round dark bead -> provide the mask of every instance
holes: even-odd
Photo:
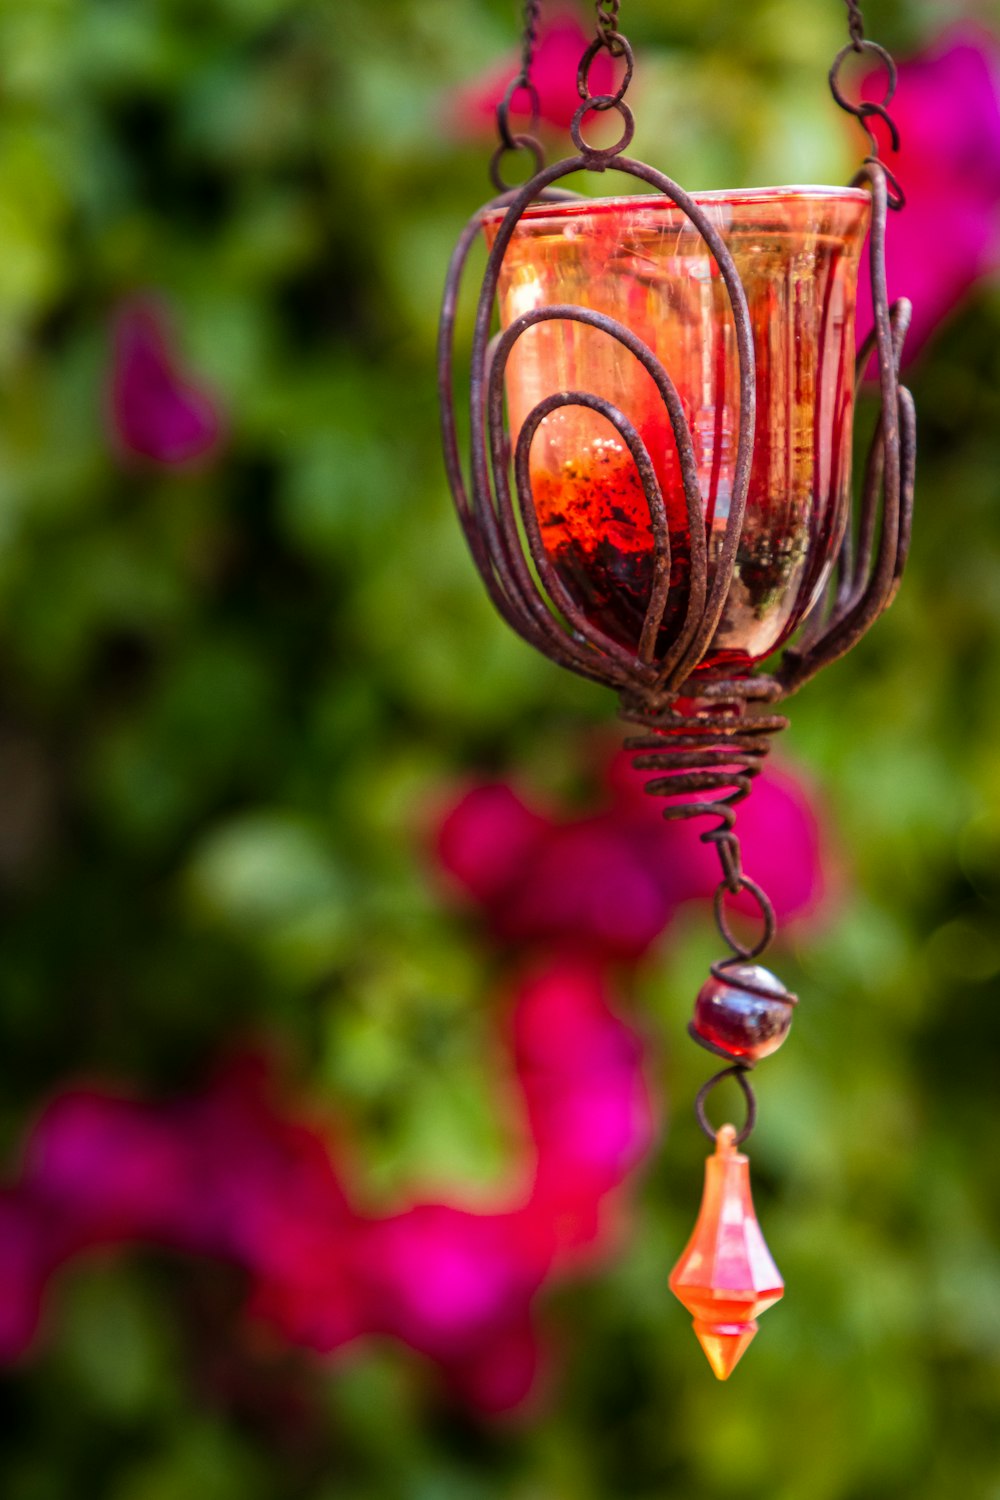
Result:
[[[752,1063],[778,1050],[788,1033],[796,1000],[775,975],[758,964],[740,963],[722,970],[724,977],[711,976],[699,992],[689,1029],[694,1039],[711,1050],[736,1060]]]

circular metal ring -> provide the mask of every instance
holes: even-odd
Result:
[[[884,105],[868,102],[858,106],[856,113],[872,144],[874,150],[878,151],[878,142],[868,121],[873,118],[881,119],[887,128],[889,133],[892,150],[898,153],[900,146],[900,139],[897,125],[891,117]]]
[[[763,934],[755,945],[747,945],[738,940],[731,930],[725,908],[725,896],[734,893],[726,880],[721,881],[714,894],[714,911],[716,924],[722,936],[740,959],[752,960],[762,954],[773,938],[775,930],[775,914],[769,898],[758,884],[745,875],[740,875],[738,890],[746,890],[756,903],[764,926]]]
[[[516,149],[514,142],[516,138],[510,134],[509,115],[514,96],[522,90],[528,94],[531,106],[531,112],[529,129],[532,134],[538,127],[540,115],[540,100],[537,88],[534,83],[520,75],[511,80],[496,110],[498,128],[503,146],[509,150]]]
[[[542,146],[534,136],[518,134],[510,138],[510,145],[500,142],[492,155],[489,166],[490,180],[500,193],[512,191],[512,185],[507,183],[503,178],[500,171],[500,164],[505,154],[509,151],[528,150],[532,152],[534,163],[527,180],[541,171],[544,165],[544,155]]]
[[[695,1102],[695,1113],[699,1125],[710,1141],[715,1142],[718,1132],[708,1119],[705,1106],[708,1097],[714,1088],[726,1078],[733,1077],[743,1091],[747,1110],[746,1120],[742,1129],[736,1136],[736,1142],[739,1146],[749,1137],[755,1125],[757,1112],[756,1097],[745,1068],[740,1063],[725,1068],[710,1078],[700,1089]]]
[[[588,77],[590,69],[599,51],[606,50],[612,58],[623,56],[625,60],[625,71],[621,82],[613,95],[603,95],[598,97],[621,103],[632,79],[634,67],[632,48],[625,37],[618,35],[620,45],[617,51],[612,51],[601,36],[594,39],[585,52],[579,64],[577,76],[577,89],[581,99],[590,102],[591,107],[596,107],[590,93]],[[601,104],[601,108],[609,108],[611,104]]]
[[[612,95],[604,95],[585,99],[577,110],[570,127],[572,138],[579,151],[587,157],[591,166],[598,169],[612,160],[628,147],[634,133],[634,118],[629,107],[621,100]],[[602,148],[590,145],[582,135],[582,120],[590,110],[605,111],[612,109],[618,113],[623,123],[623,132],[619,140],[609,147]]]
[[[832,95],[839,106],[847,112],[857,115],[859,107],[848,100],[841,90],[839,84],[839,72],[847,56],[865,51],[875,53],[887,69],[887,84],[881,103],[882,108],[888,107],[895,95],[897,84],[897,70],[895,62],[889,52],[878,43],[862,38],[858,43],[852,42],[845,45],[837,55],[829,72],[829,83]]]

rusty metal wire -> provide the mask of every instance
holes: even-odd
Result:
[[[744,1095],[747,1110],[745,1124],[736,1136],[736,1144],[743,1144],[751,1133],[756,1122],[757,1110],[756,1096],[747,1074],[748,1070],[745,1064],[735,1063],[714,1074],[701,1088],[695,1100],[695,1114],[701,1128],[711,1142],[716,1140],[717,1128],[713,1126],[707,1116],[706,1108],[708,1097],[718,1085],[728,1078],[732,1078],[740,1087]]]
[[[865,464],[856,530],[848,527],[826,599],[814,609],[800,641],[786,651],[776,674],[783,697],[795,691],[821,669],[847,652],[857,643],[895,597],[908,552],[912,518],[916,441],[915,410],[912,397],[897,379],[903,342],[910,318],[911,306],[904,298],[889,306],[886,286],[884,246],[888,199],[885,169],[878,162],[867,163],[854,182],[868,181],[873,196],[869,256],[875,326],[858,353],[857,370],[859,380],[875,353],[878,365],[880,415]]]
[[[604,170],[606,151],[586,152],[546,168],[521,189],[502,195],[474,216],[455,252],[449,272],[439,340],[439,365],[445,457],[456,505],[476,564],[499,611],[521,636],[563,666],[620,690],[629,707],[638,706],[648,715],[667,709],[704,653],[723,613],[744,514],[749,483],[755,413],[755,378],[752,335],[745,295],[730,252],[704,212],[678,185],[646,164],[617,155],[615,167],[669,197],[691,220],[715,258],[731,305],[738,355],[740,399],[733,487],[727,524],[709,581],[705,522],[691,435],[672,381],[652,351],[628,329],[608,316],[575,306],[541,308],[517,318],[493,346],[489,337],[500,269],[509,241],[525,208],[562,178],[580,170]],[[527,466],[527,444],[545,414],[567,405],[585,405],[600,412],[616,428],[637,461],[657,544],[657,567],[638,654],[629,651],[590,623],[566,592],[548,562],[538,533]],[[660,391],[679,452],[691,533],[691,579],[683,620],[667,651],[658,657],[654,646],[666,607],[670,560],[664,505],[644,443],[623,413],[586,392],[557,392],[525,419],[515,458],[516,497],[529,552],[526,558],[508,476],[510,447],[503,420],[503,373],[512,348],[524,331],[546,317],[588,323],[623,345],[647,369]],[[484,214],[498,205],[507,208],[488,261],[475,323],[470,376],[471,449],[468,486],[459,455],[452,391],[452,352],[458,289],[464,266]],[[550,599],[564,616],[565,628],[552,612]]]

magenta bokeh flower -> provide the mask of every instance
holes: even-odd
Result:
[[[539,30],[532,70],[532,79],[539,94],[539,120],[558,129],[568,128],[581,102],[576,83],[579,63],[592,38],[583,28],[576,13],[566,9],[544,22]],[[511,81],[520,71],[520,56],[514,51],[509,57],[463,88],[455,95],[449,106],[449,123],[457,135],[488,134],[496,130],[496,111]],[[591,93],[609,93],[613,86],[613,63],[602,51],[595,59],[590,72]],[[530,121],[530,103],[525,91],[517,91],[511,102],[511,126],[514,131],[526,129]]]
[[[219,446],[222,433],[222,419],[214,399],[190,376],[183,371],[173,345],[169,321],[163,306],[153,297],[138,297],[123,304],[116,315],[113,338],[113,356],[109,390],[109,412],[114,442],[124,455],[136,457],[167,467],[182,467],[204,462]]]
[[[615,1206],[613,1195],[650,1149],[655,1135],[653,1110],[642,1064],[642,1048],[637,1034],[613,1012],[605,980],[595,968],[574,957],[553,961],[523,982],[513,1020],[515,1059],[535,1148],[536,1170],[530,1200],[543,1223],[552,1225],[554,1251],[558,1254],[597,1243],[608,1223],[600,1216]]]
[[[361,1213],[355,1205],[359,1187],[335,1159],[329,1132],[278,1107],[266,1068],[252,1059],[236,1059],[196,1098],[155,1103],[127,1099],[96,1088],[68,1090],[51,1101],[27,1141],[20,1178],[0,1198],[0,1359],[21,1354],[35,1334],[46,1285],[61,1264],[94,1247],[150,1242],[241,1266],[250,1283],[249,1312],[295,1344],[327,1354],[363,1336],[393,1337],[436,1363],[455,1393],[486,1411],[501,1411],[520,1402],[531,1388],[540,1360],[533,1304],[539,1290],[577,1248],[602,1240],[602,1204],[623,1182],[648,1146],[652,1127],[638,1040],[613,1012],[602,976],[578,961],[556,963],[517,986],[513,1002],[514,1074],[523,1095],[526,1150],[486,1211],[448,1202],[414,1203],[378,1217]]]
[[[900,130],[901,148],[898,156],[886,156],[902,180],[907,202],[901,213],[890,214],[887,232],[887,274],[890,299],[905,295],[913,302],[913,321],[906,345],[907,357],[912,356],[980,279],[1000,270],[1000,41],[982,29],[964,26],[949,30],[925,52],[899,65],[898,90],[890,110]],[[858,335],[864,337],[872,323],[870,289],[862,275],[858,311]],[[876,73],[864,82],[863,97],[881,99],[885,73]]]
[[[441,865],[483,909],[496,936],[506,943],[565,946],[606,959],[636,960],[660,937],[683,902],[712,895],[720,879],[716,851],[701,842],[702,820],[666,822],[660,804],[642,790],[647,777],[634,771],[623,753],[612,762],[608,780],[611,804],[583,817],[565,818],[528,806],[509,785],[493,783],[467,789],[443,819],[436,848]],[[827,892],[825,838],[813,799],[798,776],[770,765],[755,782],[751,797],[740,806],[739,821],[745,871],[769,892],[781,922],[816,913]]]
[[[525,1212],[476,1213],[448,1204],[421,1204],[394,1216],[370,1223],[364,1236],[364,1251],[372,1332],[392,1336],[440,1364],[449,1380],[480,1406],[490,1410],[505,1409],[520,1402],[529,1392],[538,1364],[537,1336],[532,1323],[531,1305],[549,1270],[549,1259],[540,1253]]]
[[[29,1346],[37,1331],[47,1281],[69,1253],[60,1222],[49,1215],[44,1206],[33,1201],[30,1196],[15,1188],[0,1193],[0,1361],[9,1362],[19,1357]]]

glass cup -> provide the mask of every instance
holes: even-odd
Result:
[[[757,400],[752,469],[743,525],[724,613],[698,670],[733,673],[748,669],[786,641],[820,594],[840,545],[849,509],[854,380],[854,321],[858,264],[869,219],[869,194],[854,188],[784,187],[691,195],[726,243],[746,292],[754,340]],[[506,250],[497,288],[501,326],[546,305],[571,304],[611,316],[637,334],[664,366],[678,391],[691,433],[707,533],[710,582],[726,525],[734,479],[740,396],[735,327],[725,285],[706,244],[683,211],[662,195],[532,205],[525,211]],[[637,649],[653,582],[654,540],[649,508],[634,460],[615,426],[590,408],[568,406],[548,414],[533,437],[529,470],[534,508],[547,557],[573,600],[592,624],[629,649]],[[531,325],[517,339],[506,366],[505,387],[512,442],[536,403],[558,391],[584,391],[610,401],[631,421],[646,445],[663,495],[671,543],[670,593],[656,648],[662,656],[682,626],[691,569],[688,514],[673,431],[655,383],[636,358],[607,332],[560,318]],[[505,213],[495,209],[483,221],[491,247]]]

